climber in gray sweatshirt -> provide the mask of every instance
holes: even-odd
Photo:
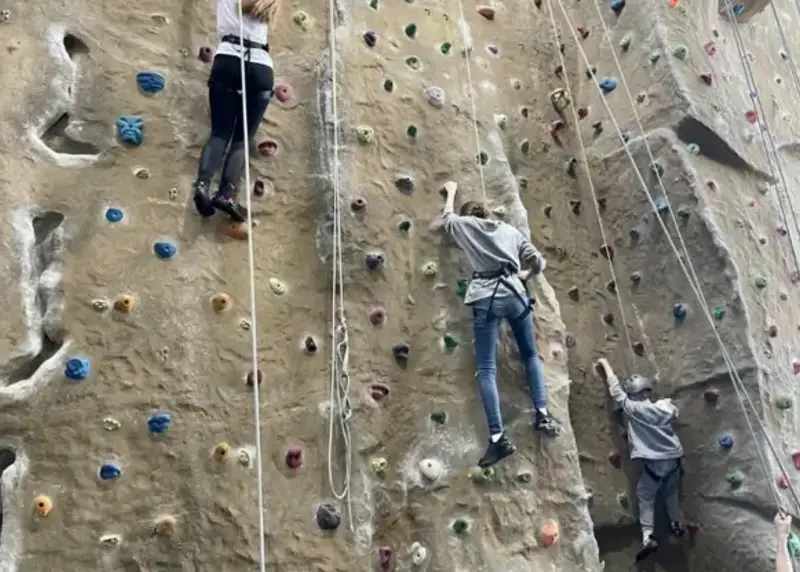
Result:
[[[656,495],[662,493],[670,523],[671,534],[681,537],[686,531],[680,520],[679,499],[680,482],[683,472],[682,462],[683,448],[673,426],[680,412],[669,398],[652,401],[652,380],[639,375],[634,375],[627,379],[622,387],[608,361],[602,358],[595,365],[596,374],[607,384],[610,396],[626,415],[631,460],[640,460],[642,469],[636,488],[636,492],[639,509],[639,520],[642,532],[642,544],[636,555],[636,560],[641,561],[657,550],[657,544],[653,536]]]

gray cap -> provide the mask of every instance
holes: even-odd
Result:
[[[626,394],[633,395],[646,390],[653,390],[653,384],[651,379],[638,374],[634,374],[622,383],[622,387]]]

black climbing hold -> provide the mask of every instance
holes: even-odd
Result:
[[[417,25],[413,23],[410,23],[405,26],[404,31],[406,35],[410,38],[414,38],[416,36],[417,32]]]
[[[611,261],[615,260],[614,259],[614,250],[612,246],[607,244],[602,244],[599,251],[602,256]]]
[[[554,73],[557,77],[561,78],[563,74],[563,66],[561,65],[559,65],[555,68]]]
[[[701,73],[700,76],[701,79],[706,85],[711,86],[713,81],[712,75],[708,73]]]
[[[378,0],[369,0],[369,5],[373,10],[377,10],[379,5]]]
[[[576,173],[577,159],[574,157],[570,157],[567,161],[565,165],[565,169],[567,174],[571,177],[576,178]]]
[[[634,342],[632,346],[632,348],[634,352],[637,356],[643,356],[645,352],[645,348],[643,343],[641,342]]]
[[[638,271],[634,271],[630,276],[631,281],[635,284],[639,284],[641,281],[641,275]]]
[[[254,184],[252,192],[254,196],[259,197],[263,197],[265,194],[265,186],[263,181],[257,180]]]
[[[410,345],[406,343],[399,343],[392,347],[392,352],[395,360],[404,364],[407,362],[410,356]]]
[[[607,291],[611,292],[612,293],[617,293],[616,284],[614,280],[609,280],[611,281],[607,282],[606,287]]]
[[[574,199],[569,201],[570,207],[573,214],[578,215],[580,214],[581,202],[580,200],[576,200]]]
[[[582,39],[587,39],[590,34],[590,32],[587,28],[583,27],[577,27],[577,30],[580,34]]]
[[[592,123],[592,127],[595,133],[595,135],[602,133],[603,130],[602,121],[599,120]]]
[[[652,164],[651,162],[650,168],[651,172],[658,177],[661,177],[664,173],[664,169],[662,165],[656,161],[655,160]]]
[[[373,271],[378,270],[382,268],[385,262],[385,254],[381,252],[368,252],[365,256],[365,265],[368,269]]]
[[[307,336],[304,341],[304,348],[306,352],[312,354],[316,352],[318,348],[316,343],[313,337]]]
[[[597,70],[596,66],[591,66],[589,69],[585,70],[585,74],[587,78],[587,79],[591,79],[596,75],[597,71]]]
[[[392,92],[394,89],[394,82],[390,79],[386,79],[383,84],[383,89],[387,92]]]
[[[574,301],[578,301],[580,296],[579,295],[579,290],[577,286],[572,286],[568,291],[568,296]]]
[[[637,241],[640,239],[641,235],[638,229],[634,228],[629,231],[629,235],[631,240],[632,245],[634,245],[639,242]]]
[[[528,118],[529,114],[529,110],[528,108],[523,106],[520,110],[520,112],[523,118]]]
[[[703,396],[706,403],[711,405],[715,405],[719,400],[720,396],[720,392],[716,389],[711,388],[703,392]]]
[[[493,55],[498,55],[499,51],[499,47],[494,44],[487,44],[486,48],[489,53]]]
[[[452,47],[451,43],[447,42],[443,42],[439,47],[441,53],[447,56],[450,52]]]
[[[543,214],[548,218],[550,218],[552,213],[552,205],[545,205],[545,207],[543,207]]]
[[[439,425],[443,425],[447,419],[447,413],[443,410],[437,410],[432,413],[430,417],[433,422]]]
[[[605,313],[603,316],[603,321],[608,325],[613,325],[614,323],[614,318],[613,314],[609,312],[610,313]]]
[[[563,43],[561,43],[559,47],[560,52],[563,54],[565,53],[566,49],[566,45]]]
[[[327,531],[337,530],[341,523],[341,517],[338,510],[334,505],[327,503],[318,506],[316,512],[316,521],[320,529]]]
[[[776,325],[770,325],[767,331],[769,337],[773,338],[777,337],[778,333],[778,329]]]
[[[351,206],[351,210],[355,212],[360,212],[366,209],[366,202],[364,198],[359,197],[352,200],[350,204]]]
[[[414,189],[414,183],[412,178],[408,176],[400,176],[395,179],[394,185],[395,183],[396,188],[405,194],[411,194]]]
[[[398,230],[402,231],[403,232],[407,232],[410,230],[411,226],[411,221],[407,220],[403,220],[398,223]]]
[[[601,214],[604,213],[607,207],[607,199],[605,198],[599,198],[598,197],[597,202],[598,209]]]
[[[364,33],[363,36],[364,41],[368,47],[373,48],[377,43],[377,34],[373,31],[369,30]]]

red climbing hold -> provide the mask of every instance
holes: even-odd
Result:
[[[754,124],[758,121],[758,117],[756,111],[750,111],[746,112],[745,116],[748,122],[752,124]]]
[[[789,488],[789,481],[788,476],[784,473],[782,473],[778,479],[778,484],[779,488],[785,490]]]
[[[577,112],[579,119],[583,119],[589,115],[589,108],[587,107],[582,107],[578,108]]]
[[[371,310],[369,314],[369,318],[372,325],[377,326],[381,325],[385,322],[386,316],[385,310],[381,307],[376,307]]]
[[[797,360],[793,360],[792,364],[793,368],[793,371],[795,375],[800,374],[800,361]]]
[[[701,79],[706,85],[711,86],[713,81],[712,76],[711,74],[705,73],[701,73],[700,76]]]
[[[274,92],[275,98],[281,103],[285,103],[291,100],[293,96],[293,91],[290,85],[284,84],[279,84],[275,87]]]
[[[590,32],[587,28],[583,27],[577,27],[577,31],[581,34],[582,39],[586,39],[589,36]]]
[[[716,53],[716,46],[715,42],[711,41],[709,41],[704,45],[705,50],[709,56],[714,56]]]
[[[613,452],[608,455],[608,460],[611,465],[616,469],[620,469],[622,465],[622,459],[620,453],[616,452]]]
[[[720,394],[718,390],[713,388],[711,389],[707,389],[703,394],[704,399],[707,404],[712,405],[716,405],[719,400]]]
[[[288,468],[295,470],[301,468],[303,464],[303,453],[302,449],[298,446],[292,446],[287,450],[285,458],[285,462]]]
[[[387,384],[379,383],[374,383],[370,385],[370,396],[376,401],[380,401],[389,395],[390,389]]]
[[[379,559],[380,565],[382,570],[390,570],[392,562],[393,551],[390,547],[384,546],[379,549]]]
[[[258,150],[261,155],[265,157],[275,157],[278,153],[278,143],[274,140],[268,139],[263,141],[258,144]]]
[[[800,470],[800,452],[796,452],[792,454],[792,459],[794,466],[797,470]]]
[[[210,47],[204,46],[199,49],[198,58],[202,61],[206,63],[210,63],[214,57],[214,52]]]

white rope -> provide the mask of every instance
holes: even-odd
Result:
[[[337,65],[336,60],[337,53],[335,32],[336,24],[335,0],[329,0],[329,33],[328,37],[331,75],[331,104],[333,119],[332,149],[333,155],[332,175],[333,201],[332,292],[331,355],[331,369],[329,403],[328,451],[327,456],[329,485],[335,498],[346,503],[349,526],[353,532],[352,500],[350,484],[352,463],[351,438],[349,423],[352,413],[349,397],[350,382],[349,369],[349,338],[344,309],[344,281],[343,277],[341,204],[342,200],[339,182],[340,174]],[[333,472],[335,431],[334,418],[338,419],[338,426],[344,450],[344,474],[341,490],[337,488]]]
[[[762,461],[762,466],[769,482],[777,507],[781,506],[780,499],[776,489],[774,480],[766,463],[753,427],[750,421],[744,402],[746,400],[754,413],[760,429],[774,457],[782,472],[788,475],[746,389],[720,336],[698,282],[690,274],[675,243],[661,217],[656,217],[678,261],[679,265],[687,278],[693,291],[718,342],[748,425]],[[604,106],[619,136],[624,151],[630,160],[639,181],[654,211],[657,211],[656,204],[641,174],[631,153],[622,131],[598,83],[593,81],[598,92],[600,100]],[[575,32],[574,27],[564,6],[562,0],[557,0],[578,49],[588,69],[592,66]],[[673,214],[673,221],[676,225],[676,231],[681,241],[687,261],[691,266],[691,259]],[[639,122],[643,141],[652,160],[652,154],[643,128]],[[800,505],[791,482],[789,482],[789,488],[798,506]],[[634,114],[638,118],[630,92],[626,88]],[[623,83],[625,82],[621,67],[615,57]],[[610,34],[606,27],[604,35],[610,42]],[[666,192],[664,196],[670,211],[672,211]],[[595,6],[599,13],[599,7],[595,1]]]
[[[243,13],[241,2],[237,2],[239,14],[239,32],[242,111],[242,121],[245,162],[245,188],[247,216],[248,258],[251,334],[251,357],[252,361],[254,420],[258,498],[259,543],[260,559],[260,572],[266,572],[266,549],[263,484],[261,430],[260,413],[260,392],[258,374],[258,357],[256,296],[252,210],[249,153],[249,147],[250,135],[248,131],[247,98],[247,85],[246,78]]]

